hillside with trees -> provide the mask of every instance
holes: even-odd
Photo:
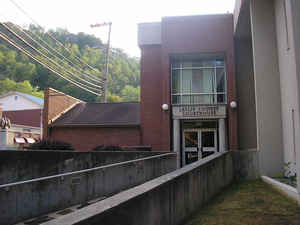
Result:
[[[4,41],[0,39],[0,95],[9,91],[19,91],[41,97],[43,96],[43,89],[47,87],[51,87],[58,90],[87,102],[95,102],[100,101],[100,98],[79,88],[60,78],[42,66],[35,62],[25,55],[9,45]],[[110,52],[109,74],[108,81],[108,88],[107,97],[109,102],[134,101],[139,101],[140,86],[140,71],[138,58],[130,57],[120,49],[113,48]],[[32,25],[28,28],[30,32],[40,35],[48,43],[52,42],[45,36],[48,32],[72,51],[74,57],[79,57],[82,61],[101,71],[94,76],[104,77],[105,59],[105,44],[99,39],[94,36],[83,33],[73,34],[64,29],[60,29],[45,31]],[[66,55],[63,48],[57,48],[55,49],[63,55]],[[87,70],[85,67],[81,69]],[[1,30],[4,33],[3,29]]]

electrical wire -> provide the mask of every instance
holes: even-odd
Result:
[[[36,20],[31,17],[24,9],[13,0],[10,0],[11,3],[16,7],[25,15],[39,28],[43,29]],[[59,45],[65,49],[65,50],[69,52],[70,55],[73,55],[72,51],[68,48],[66,47],[59,41],[48,32],[46,32],[47,35]],[[75,57],[80,63],[85,65],[86,66],[90,69],[98,73],[99,73],[99,70],[91,66],[87,63],[86,63],[79,58],[79,57],[74,54]],[[91,74],[90,74],[91,76],[93,75]]]
[[[36,43],[37,42],[39,42],[35,40],[38,39],[45,45],[50,49],[45,48],[43,45],[43,49],[47,50],[50,54],[54,55],[54,54],[50,52],[49,49],[56,54],[57,56],[61,57],[60,59],[61,61],[69,66],[79,73],[87,78],[96,82],[103,83],[104,83],[103,79],[95,78],[89,74],[85,73],[85,71],[70,60],[64,56],[58,51],[36,34],[28,30],[26,30],[19,26],[19,25],[14,24],[11,26],[17,27],[15,28],[19,30],[23,33],[29,38]],[[67,63],[62,60],[65,60],[69,63]],[[35,39],[33,37],[34,35]],[[41,45],[40,42],[39,45]],[[80,71],[82,72],[79,72]]]
[[[55,70],[45,63],[42,62],[33,55],[27,51],[27,50],[22,47],[18,46],[15,42],[11,41],[8,36],[0,32],[0,38],[1,38],[8,43],[26,55],[38,63],[42,66],[46,68],[58,76],[68,81],[74,85],[86,91],[96,95],[98,96],[102,96],[102,95],[93,91],[89,89],[84,87],[85,85],[81,83],[70,78],[64,76]]]
[[[66,71],[69,75],[74,76],[78,79],[90,85],[97,87],[97,88],[89,87],[87,84],[86,86],[96,91],[100,89],[96,89],[99,88],[101,89],[104,87],[97,85],[96,85],[90,82],[85,80],[80,77],[76,76],[75,75],[71,73],[63,67],[40,51],[30,44],[16,33],[13,31],[5,24],[1,22],[0,21],[0,25],[1,25],[9,32],[26,45],[35,51],[39,54],[41,55],[52,63],[61,69]]]
[[[103,84],[104,82],[104,81],[98,78],[94,78],[89,75],[90,74],[85,74],[84,71],[79,67],[74,64],[74,63],[64,56],[59,52],[55,49],[53,48],[45,41],[40,37],[34,33],[29,31],[27,32],[29,32],[34,36],[37,38],[45,45],[58,55],[67,61],[74,66],[74,67],[73,67],[67,63],[63,60],[60,57],[59,60],[66,65],[68,65],[74,72],[78,73],[83,76],[95,82]],[[55,57],[55,55],[48,50],[50,49],[48,49],[43,46],[31,36],[22,28],[16,24],[12,23],[12,27],[13,26],[18,30],[25,34],[28,38],[36,44],[40,46],[41,48],[45,50],[51,55]],[[6,18],[7,17],[2,14],[4,13],[0,13],[0,15]],[[83,71],[83,73],[80,72],[76,69]],[[9,28],[9,24],[6,24],[8,26]],[[6,23],[2,23],[4,24]]]
[[[53,57],[53,56],[56,57],[55,55],[51,53],[48,49],[43,46],[37,41],[31,37],[31,36],[24,32],[25,31],[21,28],[18,28],[17,25],[15,25],[19,31],[20,31],[26,35],[26,37],[27,37],[33,42],[37,45],[44,50]],[[85,77],[94,81],[94,80],[87,75],[84,74],[78,71],[73,67],[71,66],[63,60],[59,58],[58,58],[60,62],[64,63],[64,64],[69,66],[72,70],[73,71],[83,76],[85,76]],[[84,80],[83,81],[92,85],[93,86],[100,87],[102,86],[94,85],[94,84]],[[95,82],[103,84],[103,81],[99,82],[100,81],[95,81]],[[8,28],[9,26],[5,24]],[[1,21],[0,23],[1,25]],[[3,22],[2,24],[4,24]],[[81,79],[80,77],[79,79]]]

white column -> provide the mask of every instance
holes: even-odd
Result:
[[[8,129],[1,129],[0,127],[0,150],[5,150],[7,149],[8,141]]]
[[[180,120],[176,119],[174,119],[173,122],[173,151],[177,153],[177,168],[180,168],[180,162],[181,158],[180,149],[181,149],[180,142]]]
[[[226,137],[225,133],[226,135],[225,128],[225,119],[219,119],[219,152],[223,152],[226,151]]]

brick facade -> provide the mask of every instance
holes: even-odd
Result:
[[[142,53],[141,64],[141,117],[142,139],[144,144],[153,146],[153,149],[157,149],[171,151],[171,136],[172,132],[171,121],[171,110],[164,112],[161,108],[162,104],[167,104],[171,107],[171,73],[170,56],[177,55],[207,53],[220,53],[225,54],[227,75],[227,87],[228,93],[227,98],[227,102],[236,101],[236,90],[234,60],[233,15],[228,14],[222,15],[215,15],[176,17],[163,18],[161,24],[161,44],[151,45],[140,45]],[[228,116],[229,150],[236,150],[238,147],[237,132],[237,112],[227,106]]]
[[[105,127],[52,127],[51,130],[51,139],[63,141],[72,144],[73,148],[79,151],[90,151],[97,146],[102,145],[109,146],[109,145],[125,147],[124,146],[141,146],[140,139],[140,129],[137,127],[117,127],[113,128]]]
[[[48,88],[44,90],[44,105],[42,123],[43,121],[43,138],[47,139],[48,137],[48,125],[58,118],[62,113],[66,112],[82,101],[65,94],[53,89],[49,88]]]

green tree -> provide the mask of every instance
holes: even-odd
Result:
[[[43,98],[44,95],[43,92],[40,91],[39,92],[37,87],[32,87],[29,81],[28,80],[21,82],[16,82],[7,78],[5,79],[0,81],[0,94],[4,94],[11,91],[16,91],[32,95],[38,97]]]
[[[122,98],[124,102],[136,101],[140,101],[140,90],[139,86],[138,88],[131,87],[133,86],[126,85],[122,91]]]

